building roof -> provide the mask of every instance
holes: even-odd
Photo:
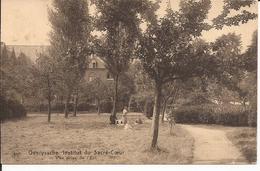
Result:
[[[24,53],[27,56],[33,61],[35,61],[37,59],[37,55],[40,53],[44,52],[50,47],[46,45],[6,45],[7,49],[10,51],[12,51],[13,48],[17,57],[20,53]]]
[[[17,57],[20,53],[24,53],[27,56],[34,62],[37,58],[39,53],[42,53],[47,51],[47,49],[51,46],[45,45],[6,45],[7,49],[10,51],[12,51],[13,48]],[[90,58],[89,68],[91,68],[92,61],[96,61],[97,63],[97,69],[100,69],[105,68],[105,64],[103,60],[100,58],[94,55],[93,54]],[[1,42],[1,46],[5,45],[3,44],[5,43]]]
[[[97,68],[105,68],[105,64],[103,60],[100,58],[94,55],[91,55],[89,63],[89,68],[94,68],[92,66],[93,62],[96,62],[97,64]]]

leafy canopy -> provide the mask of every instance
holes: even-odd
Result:
[[[198,39],[202,31],[210,29],[210,26],[204,21],[207,17],[207,14],[211,6],[210,0],[202,0],[197,2],[189,1],[181,1],[179,12],[168,10],[166,15],[155,23],[150,24],[147,30],[140,38],[137,54],[142,62],[144,68],[150,77],[158,83],[166,83],[178,79],[186,79],[186,78],[200,75],[204,73],[205,66],[211,62],[208,53],[208,44],[202,40]],[[200,8],[199,12],[196,11]]]

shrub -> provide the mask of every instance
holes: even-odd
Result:
[[[80,103],[79,105],[78,103],[77,109],[78,111],[82,111],[95,112],[96,110],[96,106],[92,104],[86,103]],[[73,103],[72,105],[72,109],[71,112],[73,109]]]
[[[143,111],[144,115],[148,118],[151,118],[153,115],[153,109],[154,103],[152,98],[150,97],[151,98],[147,98],[145,102],[144,109],[144,113]]]
[[[256,127],[257,125],[257,111],[251,110],[250,110],[249,114],[248,118],[249,116],[248,122],[249,126]]]
[[[6,99],[2,96],[0,96],[0,119],[3,120],[17,118],[21,118],[26,116],[26,111],[23,105],[22,106],[19,102],[12,100]]]
[[[145,101],[144,100],[142,101],[138,99],[139,100],[133,99],[131,104],[130,107],[130,111],[133,112],[143,112],[144,110]]]
[[[241,106],[235,106],[230,104],[224,105],[206,104],[204,105],[200,105],[184,106],[176,110],[175,111],[175,118],[176,122],[181,123],[186,123],[205,124],[217,124],[233,126],[248,126],[248,111],[244,111]]]
[[[214,114],[208,109],[210,108],[204,108],[206,107],[199,105],[195,105],[197,106],[186,106],[179,109],[175,111],[175,118],[176,122],[183,123],[203,123],[214,124],[215,122],[214,118]]]
[[[112,102],[110,101],[104,101],[106,102],[102,102],[101,105],[101,112],[104,113],[111,113],[113,106]]]

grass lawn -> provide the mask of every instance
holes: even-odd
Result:
[[[227,133],[228,137],[233,143],[235,146],[239,148],[239,149],[250,163],[255,163],[257,158],[256,141],[256,128],[244,127],[238,127],[234,129],[233,129]]]
[[[151,125],[151,121],[142,116],[145,124],[134,125],[134,121],[139,116],[129,116],[130,124],[134,127],[131,129],[125,129],[121,126],[109,125],[109,115],[98,116],[96,115],[80,115],[76,117],[71,117],[67,119],[62,115],[53,114],[51,123],[47,123],[47,115],[30,115],[26,118],[21,120],[4,122],[1,126],[2,132],[2,163],[7,164],[42,164],[46,163],[69,164],[186,164],[191,163],[192,159],[193,138],[187,132],[177,125],[174,131],[174,135],[170,135],[167,123],[160,125],[159,142],[160,152],[152,152],[148,150],[151,142],[151,135],[150,131]]]

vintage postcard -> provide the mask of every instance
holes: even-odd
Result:
[[[258,2],[254,0],[1,0],[1,83],[0,104],[1,132],[1,163],[5,165],[14,164],[128,164],[189,165],[257,165],[257,32]]]

